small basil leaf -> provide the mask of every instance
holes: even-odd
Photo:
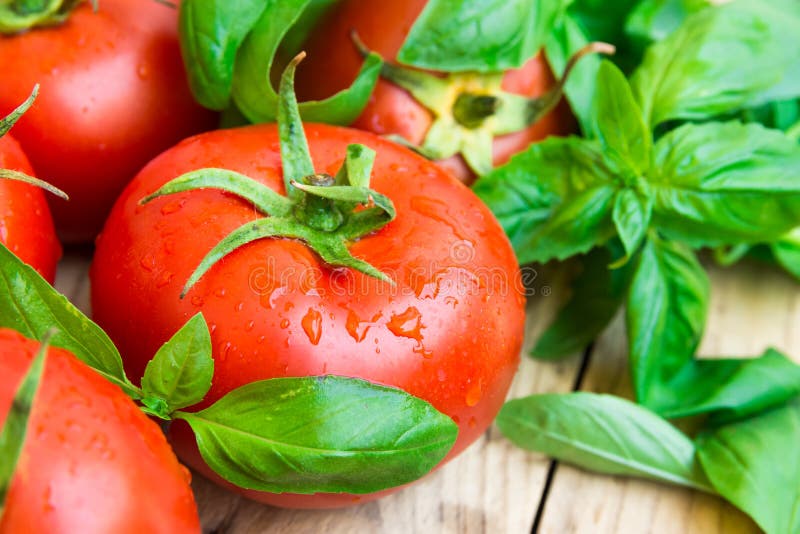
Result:
[[[693,13],[667,38],[649,48],[641,65],[632,76],[631,82],[648,123],[653,127],[669,119],[703,119],[773,100],[797,96],[800,92],[800,9],[793,0],[765,2],[758,0],[739,0]]]
[[[430,0],[412,27],[398,55],[398,61],[418,67],[442,71],[470,71],[487,72],[500,71],[520,66],[536,54],[543,44],[546,36],[566,2],[562,0]]]
[[[204,459],[220,476],[241,487],[263,491],[302,493],[329,492],[368,493],[411,482],[426,474],[444,458],[456,439],[457,425],[426,402],[397,389],[377,385],[358,379],[330,376],[295,378],[280,378],[255,382],[234,390],[205,410],[195,413],[176,412],[175,417],[185,419],[195,432],[199,449]]]
[[[767,129],[757,124],[742,124],[735,121],[726,123],[686,124],[664,135],[655,145],[653,172],[649,178],[654,200],[653,220],[657,228],[666,236],[696,247],[774,240],[791,230],[800,220],[800,182],[797,178],[797,170],[800,166],[800,146],[778,131]]]
[[[179,33],[181,49],[190,87],[197,101],[209,109],[222,110],[229,106],[237,51],[265,8],[264,0],[248,0],[232,2],[225,0],[183,0],[179,7]]]
[[[555,359],[572,354],[584,349],[602,332],[612,319],[622,303],[629,283],[632,270],[630,263],[616,269],[609,269],[608,265],[613,261],[612,257],[607,248],[596,248],[582,258],[583,272],[572,282],[571,297],[539,339],[531,352],[532,357],[543,359]]]
[[[695,449],[691,440],[659,416],[628,401],[612,396],[581,392],[566,394],[551,394],[537,395],[509,401],[502,408],[496,421],[502,433],[518,446],[525,449],[543,453],[576,466],[601,473],[641,477],[686,486],[708,492],[713,492],[695,459]]]
[[[771,248],[773,255],[779,264],[788,272],[796,278],[800,280],[800,226],[790,233],[772,244]]]
[[[52,337],[52,345],[69,350],[79,359],[109,380],[122,388],[130,397],[139,398],[139,392],[125,376],[119,352],[103,330],[84,315],[50,285],[33,269],[25,264],[0,243],[0,327],[11,328],[32,339],[40,340],[49,329],[57,326],[58,332]]]
[[[744,417],[782,404],[800,394],[800,367],[778,351],[769,348],[761,357],[750,359],[692,359],[670,383],[659,400],[658,412],[665,417],[674,418],[705,414],[713,414],[715,422]]]
[[[661,240],[654,237],[645,242],[639,255],[639,260],[628,294],[626,319],[632,380],[637,401],[647,407],[659,405],[662,397],[670,394],[668,384],[694,355],[701,338],[706,318],[709,296],[709,282],[705,272],[692,251],[677,243]]]
[[[736,423],[724,426],[710,433],[700,436],[697,441],[698,457],[709,479],[718,493],[747,513],[768,533],[800,533],[800,493],[797,489],[800,478],[800,457],[796,447],[800,440],[800,399],[796,398],[783,406]]]
[[[147,364],[142,381],[142,389],[145,397],[154,397],[166,401],[167,415],[171,411],[195,404],[203,399],[210,388],[214,370],[214,361],[211,356],[212,350],[209,331],[202,314],[198,313],[193,317],[168,341],[159,349],[152,360]]]
[[[10,407],[0,430],[0,491],[0,518],[2,518],[6,499],[16,468],[18,460],[23,448],[30,416],[33,406],[34,398],[39,388],[43,373],[49,340],[54,331],[50,330],[46,335],[39,349],[16,391]]]
[[[630,188],[623,188],[615,195],[612,217],[619,236],[624,248],[626,255],[623,261],[632,256],[646,236],[652,213],[652,200],[648,198],[643,198],[642,195]]]
[[[653,139],[642,118],[641,112],[633,97],[630,86],[623,73],[608,60],[602,60],[598,73],[592,109],[594,135],[600,142],[606,154],[619,164],[620,170],[635,173],[638,177],[649,169]]]
[[[270,74],[278,47],[289,30],[299,19],[311,0],[301,0],[294,2],[269,2],[240,48],[235,62],[232,95],[236,106],[252,122],[274,122],[277,116],[279,98],[271,83]],[[382,62],[378,56],[370,53],[351,86],[322,101],[303,102],[299,106],[301,116],[308,121],[345,125],[356,119],[366,104],[379,77]]]
[[[566,83],[564,92],[572,110],[581,125],[581,129],[586,136],[590,136],[592,132],[592,102],[594,97],[595,83],[601,60],[595,53],[582,58],[574,67]],[[548,59],[554,72],[562,77],[569,58],[590,42],[590,40],[576,18],[568,12],[565,16],[561,17],[549,33],[546,40],[545,49]]]
[[[604,227],[602,236],[595,232],[586,233],[579,248],[589,250],[594,241],[601,241],[614,231],[610,221],[610,194],[611,174],[596,143],[576,138],[551,138],[530,146],[527,150],[513,157],[510,162],[481,177],[473,187],[474,192],[486,203],[498,219],[509,237],[521,264],[543,258],[539,251],[532,248],[530,244],[536,240],[544,228],[555,216],[564,203],[573,200],[590,188],[601,189],[599,195],[608,196],[608,228]],[[592,223],[588,218],[580,217],[573,221],[563,221],[578,226]]]

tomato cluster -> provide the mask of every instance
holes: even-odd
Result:
[[[457,154],[434,162],[385,137],[390,134],[421,146],[436,117],[390,79],[380,79],[353,128],[300,122],[291,87],[294,61],[283,78],[278,123],[210,131],[219,117],[193,100],[178,47],[178,12],[157,1],[103,0],[96,10],[87,2],[68,2],[34,27],[0,38],[0,61],[14,72],[0,86],[0,115],[10,114],[38,83],[38,98],[0,143],[0,168],[47,181],[70,196],[69,202],[52,198],[33,184],[0,179],[0,242],[51,283],[62,251],[56,234],[67,244],[97,239],[90,276],[93,317],[120,351],[126,372],[136,380],[152,371],[149,361],[198,311],[209,328],[214,372],[204,399],[185,408],[195,414],[249,384],[283,378],[333,375],[393,388],[425,403],[457,425],[455,443],[439,464],[456,455],[486,431],[503,403],[519,362],[525,302],[517,259],[498,221],[464,183],[475,178],[475,166]],[[0,524],[0,531],[187,532],[199,529],[186,471],[178,464],[159,429],[122,392],[64,349],[50,349]],[[346,0],[329,13],[305,45],[310,57],[299,72],[298,95],[304,99],[326,97],[349,86],[369,49],[392,62],[425,1],[371,3]],[[191,414],[170,424],[168,436],[180,459],[205,475],[252,498],[284,507],[339,507],[376,498],[401,486],[370,492],[277,493],[238,486],[214,469],[188,424]],[[0,317],[0,419],[11,414],[15,392],[39,345],[7,329]],[[563,105],[520,130],[491,139],[490,164],[500,164],[535,140],[571,131],[572,120]],[[497,89],[533,98],[549,92],[556,82],[542,54],[498,76]],[[124,376],[117,381],[151,415],[169,419],[168,402],[129,382]],[[216,65],[234,82],[238,80],[231,65]],[[197,186],[174,185],[187,177],[197,178]],[[364,42],[354,45],[351,30]]]

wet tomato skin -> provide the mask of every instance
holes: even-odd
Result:
[[[65,242],[85,242],[94,239],[116,197],[125,185],[148,160],[185,137],[214,126],[216,115],[195,104],[188,88],[177,40],[177,10],[153,1],[127,0],[103,0],[95,13],[88,2],[81,3],[63,24],[0,38],[0,62],[14,76],[6,76],[0,86],[0,116],[7,114],[28,96],[36,82],[41,86],[36,102],[14,128],[13,133],[24,149],[39,177],[66,191],[72,199],[69,203],[49,199],[59,234]]]
[[[278,136],[273,124],[207,133],[186,140],[148,164],[121,195],[99,238],[91,271],[93,315],[121,349],[129,376],[140,377],[152,353],[191,316],[202,310],[211,330],[216,371],[211,391],[200,407],[208,405],[230,390],[256,380],[275,377],[332,374],[357,377],[400,388],[429,402],[460,424],[459,438],[449,457],[454,456],[483,433],[500,408],[518,363],[523,327],[523,304],[518,265],[509,243],[497,221],[474,194],[442,169],[408,150],[366,132],[315,124],[305,126],[316,171],[336,174],[349,143],[362,143],[377,151],[371,186],[393,200],[398,217],[379,231],[352,244],[350,251],[395,279],[395,287],[348,269],[329,270],[305,244],[288,239],[263,239],[244,246],[221,260],[180,300],[179,292],[206,253],[231,231],[259,216],[249,203],[217,190],[203,189],[159,198],[142,207],[137,201],[180,174],[203,167],[224,167],[252,177],[283,193]],[[355,503],[352,495],[293,496],[251,492],[248,496],[273,504],[298,507],[340,506]],[[175,443],[180,458],[205,472],[191,441],[176,423]],[[361,501],[379,497],[380,493],[356,498]]]
[[[38,187],[14,180],[0,179],[0,241],[22,260],[33,267],[46,279],[52,283],[55,277],[56,266],[62,252],[60,243],[56,237],[52,217],[43,191]],[[25,154],[16,140],[10,134],[0,137],[0,169],[8,169],[18,171],[33,177],[34,172]]]
[[[34,402],[24,446],[8,493],[5,511],[0,522],[0,534],[31,532],[96,533],[199,533],[200,525],[187,470],[179,464],[158,426],[147,418],[122,391],[64,350],[51,348],[46,359],[44,373]],[[9,329],[0,329],[0,425],[4,421],[19,383],[40,345]]]
[[[297,90],[300,100],[324,98],[350,85],[355,77],[362,60],[352,43],[350,32],[355,30],[366,46],[388,60],[394,60],[414,22],[426,4],[426,0],[390,0],[378,3],[367,0],[344,0],[331,12],[305,45],[308,57],[298,68]],[[433,121],[433,116],[406,91],[381,78],[363,112],[351,126],[381,135],[398,134],[416,145],[420,145]],[[533,142],[541,140],[551,135],[567,135],[575,130],[575,122],[566,103],[562,102],[551,112],[525,130],[495,138],[493,146],[493,162],[495,166],[503,164],[513,155],[523,150]],[[501,86],[505,91],[533,97],[542,95],[555,84],[554,76],[544,56],[540,53],[517,69],[507,70]],[[464,182],[471,182],[475,176],[459,155],[438,162]]]

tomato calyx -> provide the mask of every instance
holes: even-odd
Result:
[[[591,53],[614,54],[615,48],[610,44],[595,42],[587,45],[570,58],[563,75],[551,89],[542,96],[532,98],[502,91],[503,72],[484,73],[472,72],[452,72],[443,77],[422,71],[384,62],[381,71],[382,77],[409,92],[415,100],[431,112],[435,117],[420,147],[398,136],[391,136],[394,140],[411,148],[430,159],[438,160],[461,154],[468,165],[477,175],[487,174],[492,168],[492,142],[495,137],[523,130],[536,122],[553,109],[562,97],[563,91],[572,69],[579,59]],[[372,53],[354,32],[351,36],[356,47],[362,56]]]
[[[13,0],[0,3],[0,34],[16,34],[37,27],[53,26],[63,23],[77,6],[85,0]],[[89,0],[95,12],[98,8],[98,0]]]
[[[9,179],[24,182],[41,188],[65,200],[69,200],[68,195],[61,190],[42,180],[33,177],[19,171],[0,168],[0,179]],[[8,115],[0,120],[0,138],[7,134],[20,118],[31,106],[38,95],[39,85],[36,84],[28,98]]]
[[[231,252],[246,244],[259,239],[280,237],[301,240],[317,253],[324,262],[333,267],[348,267],[392,284],[392,280],[372,265],[349,254],[348,244],[383,227],[396,217],[396,211],[391,200],[368,186],[376,152],[363,145],[348,145],[344,162],[335,177],[314,171],[294,92],[294,74],[297,64],[306,56],[302,52],[287,66],[281,78],[279,107],[277,117],[286,197],[247,176],[225,169],[206,168],[190,172],[176,178],[141,200],[139,204],[146,204],[162,196],[203,188],[216,188],[232,193],[252,203],[265,217],[244,224],[229,234],[206,255],[186,283],[181,293],[181,299],[215,263]]]

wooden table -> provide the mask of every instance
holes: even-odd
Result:
[[[731,534],[759,532],[752,521],[723,500],[693,491],[633,479],[594,475],[512,447],[494,427],[457,459],[411,487],[382,500],[346,509],[327,511],[300,511],[275,509],[236,496],[195,475],[193,483],[205,532],[238,534],[269,532],[292,533],[521,533],[676,533]],[[707,332],[699,353],[709,356],[745,356],[759,354],[766,346],[773,346],[796,358],[800,357],[800,285],[779,271],[753,261],[725,270],[709,264],[712,294]],[[535,393],[587,390],[630,396],[623,324],[619,316],[610,329],[582,354],[575,354],[558,363],[540,363],[524,356],[509,397],[518,397]],[[542,269],[534,282],[537,295],[529,300],[525,353],[554,312],[564,291],[566,270]],[[56,286],[84,311],[89,311],[88,254],[68,253],[60,266]]]

